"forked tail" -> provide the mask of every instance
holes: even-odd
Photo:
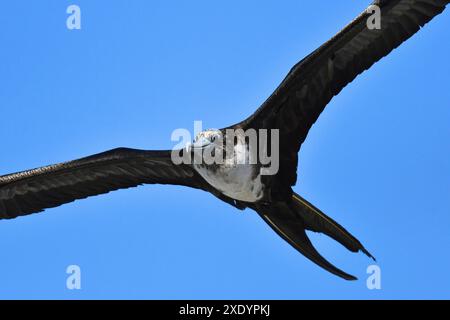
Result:
[[[340,225],[297,194],[294,193],[290,202],[275,202],[269,205],[260,206],[256,209],[259,214],[269,225],[278,234],[306,257],[326,270],[334,274],[347,280],[356,280],[356,277],[346,273],[333,265],[320,255],[314,247],[307,236],[305,230],[309,230],[324,233],[340,243],[352,252],[356,252],[361,251],[373,259],[374,258],[362,245],[359,241]]]

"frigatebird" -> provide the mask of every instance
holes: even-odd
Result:
[[[177,150],[151,151],[123,148],[119,148],[76,160],[12,174],[0,176],[0,219],[9,219],[38,212],[80,199],[120,189],[134,187],[144,184],[168,184],[181,185],[208,191],[218,198],[241,210],[249,208],[257,212],[268,225],[280,236],[306,257],[328,271],[347,280],[353,280],[357,278],[335,267],[318,253],[307,236],[306,230],[323,233],[340,243],[351,252],[360,251],[373,258],[360,242],[338,223],[293,191],[297,178],[298,152],[310,129],[331,99],[356,77],[409,38],[434,17],[442,12],[450,0],[378,0],[332,38],[295,65],[272,95],[247,119],[224,129],[202,131],[188,147]],[[279,154],[279,168],[274,174],[262,174],[261,169],[267,165],[258,160],[254,163],[239,162],[243,153],[246,161],[251,147],[249,139],[241,133],[231,137],[228,132],[244,132],[249,129],[260,130],[265,129],[278,131],[276,149],[266,148]],[[194,162],[195,157],[186,162],[175,163],[173,156],[175,151],[182,157],[198,152],[225,151],[226,161],[219,163]],[[380,27],[370,27],[368,21],[373,17],[374,9],[379,9]],[[231,153],[222,146],[233,139]]]

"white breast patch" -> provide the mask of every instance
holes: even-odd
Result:
[[[255,202],[259,200],[263,197],[263,186],[261,182],[261,176],[259,175],[253,178],[255,168],[250,165],[240,165],[228,168],[222,167],[218,170],[214,172],[208,169],[208,167],[195,167],[198,172],[207,182],[227,196],[236,200],[248,202]]]
[[[208,183],[228,197],[245,202],[255,202],[259,200],[263,197],[264,186],[261,182],[261,176],[258,171],[256,175],[254,170],[259,170],[256,166],[244,161],[241,158],[245,153],[243,149],[246,145],[235,145],[235,155],[232,159],[228,159],[213,171],[209,166],[201,165],[193,165],[197,171]]]

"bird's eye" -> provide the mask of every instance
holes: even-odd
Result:
[[[216,139],[216,137],[214,134],[211,138],[211,140],[213,143]]]

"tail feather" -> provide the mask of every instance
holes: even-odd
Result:
[[[296,193],[294,193],[292,197],[291,207],[295,210],[295,212],[301,216],[307,230],[324,233],[341,244],[349,250],[353,252],[361,251],[369,257],[375,260],[375,259],[364,247],[358,240],[339,224],[331,218],[326,215],[310,203]]]
[[[337,268],[320,255],[311,243],[305,232],[305,225],[302,219],[299,219],[298,215],[285,203],[278,202],[278,203],[263,207],[258,208],[257,212],[269,225],[274,231],[301,253],[310,260],[326,270],[346,280],[356,280],[357,278]]]

